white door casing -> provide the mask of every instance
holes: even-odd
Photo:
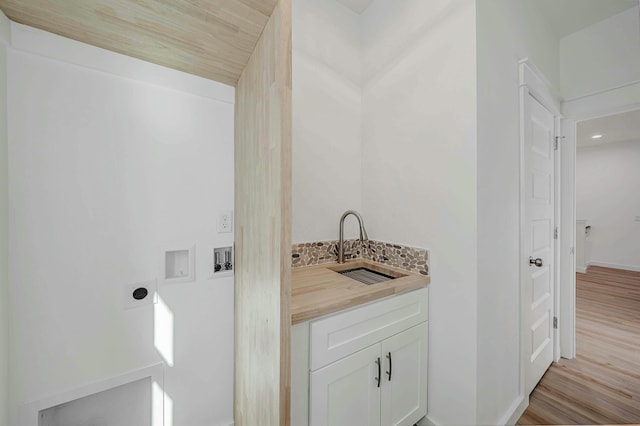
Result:
[[[562,250],[560,258],[561,278],[559,282],[560,303],[559,307],[560,321],[559,328],[561,351],[561,357],[571,359],[576,357],[576,331],[575,327],[576,313],[575,305],[576,297],[575,262],[574,252],[576,235],[575,186],[576,129],[578,122],[636,110],[640,109],[640,82],[638,82],[585,96],[564,101],[562,105],[562,133],[565,138],[561,147],[561,163],[562,188],[560,196],[562,213],[561,234],[561,246]]]
[[[562,222],[562,203],[561,199],[562,189],[562,161],[561,146],[564,142],[564,134],[562,133],[563,123],[563,118],[558,114],[554,114],[555,136],[556,143],[554,155],[554,192],[553,196],[554,204],[554,230],[554,260],[553,264],[554,274],[553,283],[554,301],[554,305],[553,309],[555,326],[553,330],[553,362],[559,362],[561,355],[560,334],[559,330],[560,310],[560,304],[561,300],[560,289],[562,264],[563,260],[561,245],[563,241],[560,231],[560,227]]]
[[[554,358],[554,335],[553,331],[554,303],[554,261],[554,236],[555,218],[554,199],[555,153],[554,149],[555,129],[555,116],[529,93],[525,92],[523,121],[524,131],[524,154],[523,228],[522,239],[523,253],[522,260],[524,305],[524,348],[526,356],[525,375],[525,392],[528,396],[550,365]],[[541,259],[542,266],[535,266],[536,259]]]

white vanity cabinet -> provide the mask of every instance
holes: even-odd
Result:
[[[428,291],[426,287],[294,326],[292,336],[292,426],[308,426],[373,425],[379,426],[402,425],[413,425],[427,413],[427,350],[428,334],[427,319]]]

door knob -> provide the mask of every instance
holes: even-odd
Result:
[[[529,260],[530,265],[534,265],[538,267],[542,267],[543,265],[543,261],[541,258],[537,258],[535,259],[532,257],[530,257]]]

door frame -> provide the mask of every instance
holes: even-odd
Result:
[[[560,258],[561,266],[560,295],[560,334],[561,354],[562,358],[575,358],[576,354],[575,306],[576,296],[575,267],[575,240],[576,208],[575,204],[576,178],[575,170],[577,125],[579,122],[640,109],[640,81],[628,84],[572,99],[564,100],[561,107],[563,117],[562,128],[564,139],[560,147],[561,153],[561,173],[563,181],[560,191],[563,215],[560,229],[561,249],[566,255]]]
[[[528,95],[532,96],[553,114],[555,123],[555,135],[561,137],[561,129],[562,119],[560,99],[553,87],[535,65],[525,58],[519,62],[520,107],[520,151],[519,214],[519,252],[520,256],[519,269],[520,317],[520,392],[528,402],[529,396],[526,392],[525,385],[526,381],[527,353],[525,341],[528,337],[526,320],[527,306],[524,288],[526,270],[522,267],[522,261],[527,255],[524,245],[525,221],[525,144],[524,107]],[[561,166],[560,149],[554,151],[554,226],[559,226],[562,212],[559,200],[561,180]],[[559,289],[560,239],[560,234],[554,242],[554,260],[556,267],[552,278],[553,282],[554,302],[553,313],[555,317],[559,317]],[[553,347],[554,361],[558,361],[560,357],[559,329],[554,329]]]

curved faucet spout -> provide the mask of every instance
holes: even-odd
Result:
[[[347,210],[342,216],[340,220],[339,227],[338,263],[344,263],[344,222],[347,216],[354,215],[358,221],[359,224],[360,240],[363,243],[368,240],[368,238],[362,217],[357,211],[353,210]]]

